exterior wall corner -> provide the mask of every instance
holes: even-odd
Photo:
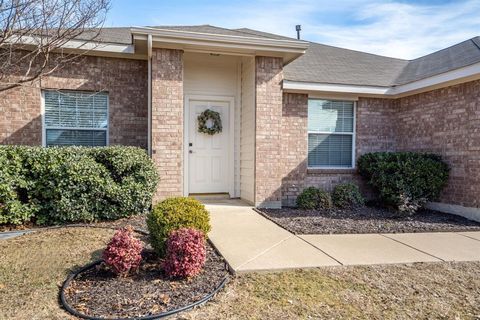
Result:
[[[179,196],[183,195],[183,127],[184,120],[183,81],[183,51],[168,49],[153,49],[152,62],[152,158],[157,168],[160,180],[158,185],[156,194],[154,198],[154,202],[164,199],[171,196]]]

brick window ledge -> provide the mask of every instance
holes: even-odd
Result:
[[[311,168],[307,169],[307,174],[354,174],[356,173],[356,169],[330,169],[314,168]]]

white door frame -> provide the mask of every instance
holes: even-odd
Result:
[[[235,197],[235,185],[234,162],[234,142],[235,144],[234,134],[235,98],[231,96],[201,95],[185,95],[184,102],[184,128],[183,159],[184,172],[183,187],[183,192],[184,196],[189,196],[189,150],[188,145],[190,125],[189,121],[190,103],[191,100],[209,101],[214,101],[229,102],[229,130],[228,153],[228,162],[227,169],[229,178],[228,181],[230,197]]]

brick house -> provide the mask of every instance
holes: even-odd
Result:
[[[480,215],[480,37],[474,38],[448,48],[411,61],[392,58],[302,41],[248,29],[227,29],[204,25],[200,26],[140,28],[107,28],[102,31],[101,43],[85,57],[32,84],[0,93],[0,143],[36,145],[133,145],[147,149],[157,166],[161,178],[156,199],[179,195],[221,193],[264,207],[276,207],[293,204],[298,193],[307,186],[314,185],[330,189],[337,183],[358,179],[355,168],[356,158],[367,151],[427,151],[442,155],[452,168],[449,184],[438,202],[429,205],[439,210],[467,215]],[[210,135],[199,133],[197,117],[208,108],[220,113],[223,128],[221,133]]]

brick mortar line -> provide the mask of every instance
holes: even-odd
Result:
[[[407,244],[400,241],[387,236],[388,235],[383,234],[379,234],[379,235],[391,240],[392,240],[399,243],[403,245],[411,248],[422,253],[440,260],[440,261],[444,262],[448,261],[441,258],[429,253],[419,249]]]

